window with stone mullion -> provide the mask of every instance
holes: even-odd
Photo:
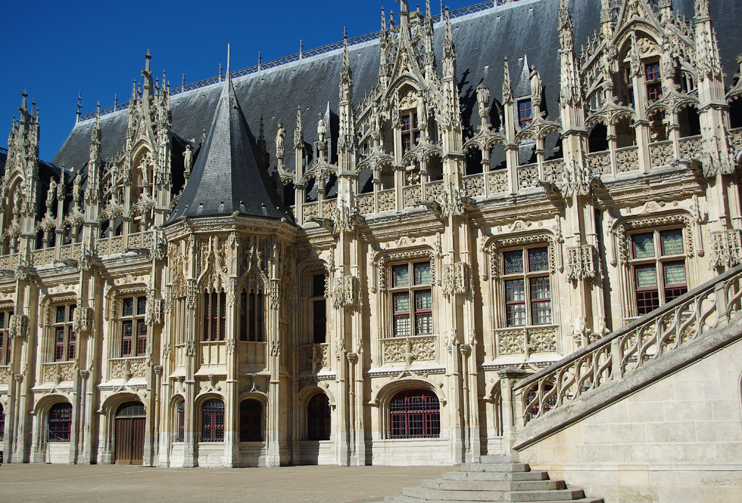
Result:
[[[10,316],[14,313],[11,311],[0,311],[0,365],[9,365],[11,358],[11,343],[9,331]]]
[[[548,324],[552,324],[552,298],[549,271],[548,247],[531,247],[503,252],[503,285],[505,301],[505,325],[511,327]]]
[[[403,264],[392,266],[392,332],[395,337],[402,337],[414,335],[425,335],[433,333],[432,297],[430,262],[411,262]]]
[[[636,302],[636,315],[641,316],[682,295],[688,291],[685,263],[685,254],[683,246],[683,229],[655,229],[648,232],[637,232],[631,236],[632,256],[631,254],[632,277]]]
[[[54,322],[52,325],[52,334],[54,347],[53,352],[55,362],[61,362],[74,360],[76,355],[77,335],[73,328],[73,323],[74,313],[76,306],[74,303],[67,305],[58,305],[53,307],[54,311]]]
[[[226,294],[222,292],[219,293],[215,292],[204,292],[204,305],[203,334],[202,341],[207,342],[224,341],[226,332]]]
[[[121,326],[121,357],[131,357],[142,356],[146,354],[147,336],[147,327],[145,319],[146,311],[146,296],[140,296],[136,297],[127,297],[122,299],[120,320]]]

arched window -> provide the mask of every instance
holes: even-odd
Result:
[[[310,400],[307,408],[308,418],[308,440],[330,440],[330,425],[331,415],[328,397],[322,393],[318,393]]]
[[[1,442],[4,438],[5,417],[4,412],[2,405],[0,405],[0,440]]]
[[[222,442],[224,438],[224,403],[220,400],[215,399],[205,402],[202,408],[202,433],[201,442]]]
[[[389,408],[390,412],[391,438],[438,438],[440,433],[440,409],[437,397],[432,392],[421,390],[410,390],[398,393],[392,400]]]
[[[70,442],[71,425],[72,405],[68,403],[60,403],[52,406],[49,413],[48,428],[48,442]]]
[[[240,441],[244,442],[249,441],[262,441],[262,420],[263,406],[258,400],[250,399],[240,402]]]
[[[177,441],[182,442],[184,441],[184,411],[185,413],[184,401],[181,401],[177,407],[177,418],[178,432]]]

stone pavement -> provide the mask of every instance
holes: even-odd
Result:
[[[447,467],[357,467],[311,466],[271,468],[209,469],[169,469],[119,465],[92,466],[78,465],[4,464],[0,467],[0,499],[3,503],[68,502],[81,503],[104,502],[108,503],[181,502],[289,502],[354,503],[382,501],[386,495],[401,494],[403,487],[420,485],[423,479],[439,476]]]

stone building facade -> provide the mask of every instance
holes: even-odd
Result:
[[[176,89],[153,77],[149,58],[127,104],[81,117],[52,164],[38,159],[39,117],[25,97],[9,137],[0,200],[2,251],[0,258],[0,397],[5,462],[138,463],[153,466],[276,466],[280,464],[455,464],[502,451],[502,398],[498,370],[513,366],[535,372],[742,262],[742,215],[737,177],[742,151],[741,83],[731,22],[723,13],[733,1],[602,0],[599,10],[585,0],[531,0],[485,4],[438,16],[413,10],[402,0],[397,18],[383,14],[379,33],[265,65]]]

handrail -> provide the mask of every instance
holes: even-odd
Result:
[[[608,382],[617,380],[648,362],[660,358],[665,352],[670,352],[710,331],[731,318],[742,314],[742,264],[713,279],[559,361],[519,382],[513,387],[513,391],[520,391],[524,424],[576,399],[583,394]]]
[[[256,65],[230,73],[233,78],[244,76],[256,73],[263,70],[277,67],[344,48],[344,42],[340,41],[317,48],[312,49],[264,63],[260,62]],[[449,17],[452,19],[504,5],[521,1],[519,0],[491,0],[449,12]],[[177,87],[170,90],[170,97],[189,91],[220,83],[224,77],[220,76],[206,79],[186,85]],[[103,109],[97,112],[80,115],[79,122],[93,119],[98,115],[102,116],[128,109],[129,105],[128,103]],[[352,46],[378,39],[380,32],[371,33],[348,39],[348,46]],[[433,16],[433,24],[443,21],[442,14]]]

